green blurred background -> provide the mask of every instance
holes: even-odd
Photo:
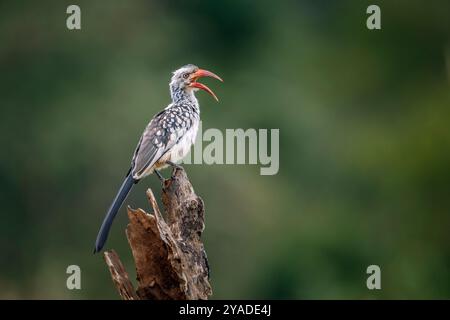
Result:
[[[151,117],[169,103],[168,86],[171,71],[190,62],[217,73],[226,81],[222,84],[208,82],[222,101],[218,105],[204,93],[197,94],[202,107],[203,128],[280,128],[280,172],[274,176],[261,176],[256,165],[185,165],[197,193],[205,200],[207,221],[204,239],[212,270],[213,298],[287,298],[291,299],[334,298],[450,298],[450,125],[450,2],[446,0],[418,1],[241,1],[77,1],[2,1],[0,5],[0,135],[2,150],[0,161],[0,298],[37,298],[82,299],[119,298],[101,256],[91,254],[98,227],[129,166],[130,159],[142,131]],[[107,247],[116,249],[134,279],[133,260],[123,231],[127,221],[123,208],[111,232]],[[159,195],[161,186],[155,176],[138,183],[126,203],[149,210],[144,193],[149,186]],[[66,287],[66,267],[72,263],[82,267],[82,290],[69,291]],[[82,13],[82,30],[70,32],[66,27],[66,7],[78,3]],[[367,5],[378,4],[382,11],[382,31],[369,31],[366,27]],[[368,291],[366,268],[373,263],[382,267],[382,290]]]

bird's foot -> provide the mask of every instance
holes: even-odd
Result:
[[[164,183],[165,179],[158,170],[155,169],[154,171],[161,182],[162,183]]]
[[[171,177],[173,179],[175,176],[176,169],[183,170],[185,169],[182,166],[178,165],[171,161],[166,161],[166,163],[170,165],[173,169]]]
[[[166,163],[170,165],[172,168],[176,168],[182,170],[183,170],[185,169],[181,166],[171,161],[166,161]]]

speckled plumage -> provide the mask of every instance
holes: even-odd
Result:
[[[170,105],[151,120],[144,132],[135,151],[132,161],[132,170],[133,178],[138,180],[152,173],[154,169],[160,169],[166,166],[167,160],[176,163],[181,160],[189,152],[190,148],[195,141],[196,136],[200,119],[200,111],[197,103],[192,103],[180,103]]]
[[[198,70],[198,67],[191,65],[187,65],[174,72],[170,85],[170,91],[172,102],[162,111],[155,115],[147,126],[136,148],[132,161],[132,175],[135,180],[139,180],[148,175],[154,172],[154,169],[160,169],[167,166],[167,160],[175,163],[179,161],[188,153],[191,146],[195,141],[200,118],[200,111],[198,102],[194,94],[194,89],[187,86],[183,75],[192,73]]]

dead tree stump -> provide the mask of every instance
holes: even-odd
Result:
[[[167,223],[163,218],[152,191],[148,188],[147,196],[154,213],[150,215],[143,210],[127,208],[129,221],[126,231],[127,238],[134,258],[137,276],[138,288],[135,290],[117,254],[113,250],[104,252],[104,257],[110,271],[114,283],[122,299],[127,300],[143,299],[162,300],[174,299],[181,300],[206,299],[213,293],[209,281],[209,268],[206,253],[201,239],[201,235],[204,229],[204,207],[203,200],[195,194],[192,186],[183,168],[175,168],[170,179],[164,180],[162,192],[162,201],[165,211]]]

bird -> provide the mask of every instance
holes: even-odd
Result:
[[[218,103],[218,98],[211,89],[197,80],[202,77],[211,77],[223,82],[221,78],[210,71],[202,69],[192,64],[188,64],[174,71],[169,86],[170,90],[171,102],[168,106],[153,117],[145,128],[132,157],[131,165],[122,184],[105,216],[97,236],[94,249],[94,254],[101,251],[105,244],[114,219],[134,185],[144,178],[155,173],[161,181],[165,180],[159,171],[169,166],[178,167],[178,163],[186,156],[195,141],[200,121],[200,108],[195,93],[199,90],[207,91]]]

